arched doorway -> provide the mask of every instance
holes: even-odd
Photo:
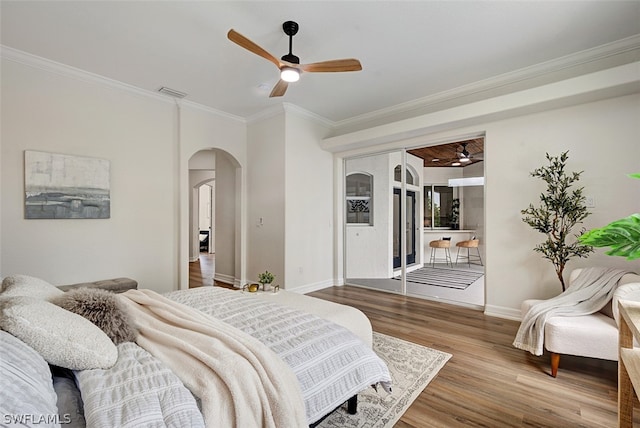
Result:
[[[240,192],[242,175],[239,162],[227,152],[216,148],[199,150],[189,158],[188,165],[189,194],[188,201],[188,239],[189,287],[192,283],[192,263],[200,263],[201,279],[193,278],[198,285],[212,285],[214,281],[225,283],[232,286],[240,286],[242,269],[239,256],[241,229],[239,225],[241,202]],[[200,252],[204,233],[208,234],[208,240],[205,251]],[[209,202],[201,196],[209,192]]]

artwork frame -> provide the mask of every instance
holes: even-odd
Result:
[[[110,160],[87,157],[27,150],[24,153],[25,199],[24,219],[110,219]]]

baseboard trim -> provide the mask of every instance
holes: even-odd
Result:
[[[489,316],[517,321],[521,321],[521,315],[520,310],[505,307],[490,305],[485,305],[485,309],[484,313]]]
[[[287,291],[294,292],[302,294],[306,294],[323,289],[334,286],[335,284],[333,280],[327,280],[319,282],[305,285],[304,285],[293,288],[283,288]]]
[[[216,273],[214,276],[214,281],[222,282],[223,283],[234,286],[236,288],[240,288],[240,281],[235,279],[235,277],[228,275]]]

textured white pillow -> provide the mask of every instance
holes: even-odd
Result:
[[[0,299],[0,328],[12,334],[33,348],[49,363],[62,367],[74,370],[79,370],[100,368],[104,369],[112,367],[115,363],[118,355],[116,347],[108,336],[91,322],[79,315],[72,313],[44,300],[32,297],[22,296]]]
[[[13,275],[3,279],[2,284],[2,289],[0,293],[0,297],[29,296],[45,300],[61,295],[63,291],[41,279],[25,275]]]

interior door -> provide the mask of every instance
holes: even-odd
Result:
[[[400,202],[401,198],[401,189],[394,187],[393,196],[393,219],[394,223],[393,244],[393,269],[401,267],[400,237],[402,232],[402,221],[406,221],[406,261],[407,265],[415,263],[416,257],[416,191],[406,190],[406,211]]]

